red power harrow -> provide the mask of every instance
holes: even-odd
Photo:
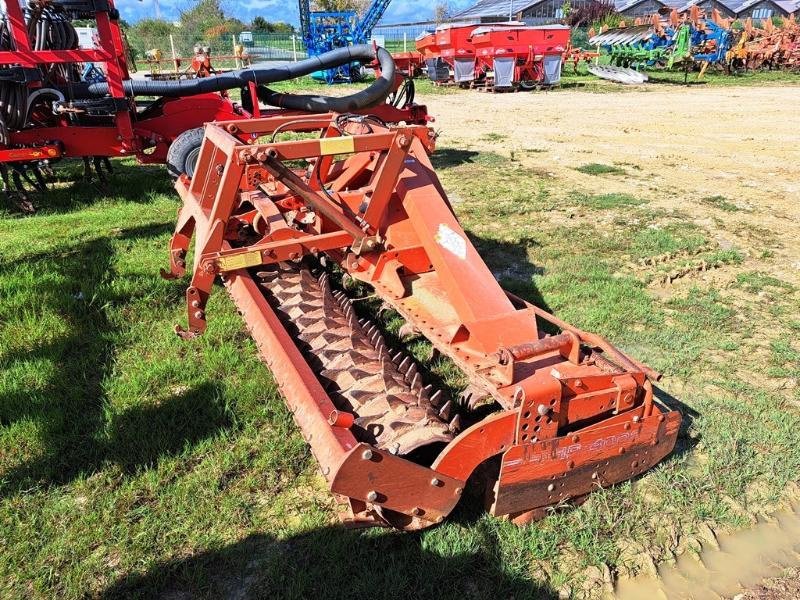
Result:
[[[389,525],[411,531],[440,522],[457,504],[468,480],[485,483],[488,510],[521,522],[542,516],[547,508],[635,476],[652,467],[674,448],[681,416],[655,403],[651,381],[658,375],[597,336],[576,329],[502,289],[458,223],[429,159],[434,139],[428,127],[416,125],[389,126],[372,117],[332,114],[283,116],[207,125],[194,179],[182,175],[176,186],[184,202],[170,247],[170,278],[184,276],[191,237],[196,238],[191,283],[186,292],[189,330],[177,329],[187,339],[202,333],[206,327],[206,304],[216,278],[221,279],[242,315],[334,494],[349,504],[349,520],[359,524]],[[389,347],[379,329],[337,283],[344,275],[363,283],[466,374],[471,383],[456,400],[427,384],[419,366],[399,349]],[[545,336],[542,325],[561,332]]]

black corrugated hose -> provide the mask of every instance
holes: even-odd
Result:
[[[261,100],[273,106],[310,112],[348,112],[373,106],[383,102],[391,91],[394,83],[395,67],[392,56],[384,49],[365,44],[340,48],[299,62],[268,68],[257,66],[203,78],[174,81],[133,80],[125,82],[126,92],[134,96],[181,97],[239,88],[251,82],[262,85],[295,79],[315,72],[357,62],[368,63],[377,59],[380,64],[381,76],[368,87],[356,93],[341,97],[332,97],[317,95],[301,95],[280,93],[267,89],[258,94]],[[108,83],[97,83],[72,85],[70,91],[73,98],[101,97],[108,94]]]

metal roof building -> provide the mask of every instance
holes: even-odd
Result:
[[[695,4],[705,10],[718,9],[723,16],[731,18],[745,18],[762,19],[777,16],[784,17],[794,13],[800,16],[800,0],[689,0],[613,0],[617,12],[627,17],[635,18],[652,14],[663,8],[676,9],[682,12],[689,10]],[[563,0],[481,0],[472,6],[454,16],[454,20],[484,23],[511,20],[519,20],[528,23],[550,22],[563,18]],[[572,7],[577,5],[586,0],[573,0]]]

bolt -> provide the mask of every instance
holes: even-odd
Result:
[[[456,487],[454,491],[455,495],[461,495],[463,491],[463,488],[459,487]]]
[[[624,427],[625,430],[629,430],[631,428],[630,423],[628,423],[626,422],[623,427]]]
[[[547,406],[543,404],[539,404],[537,407],[537,412],[540,416],[544,416],[547,415],[550,410],[551,409]]]
[[[224,170],[224,166],[221,164],[220,164],[216,166],[215,169],[216,174],[221,176],[223,174]]]
[[[595,480],[598,478],[598,474],[597,472],[593,472],[591,476],[592,479]]]
[[[578,378],[574,381],[574,385],[577,387],[583,387],[584,385],[583,381],[579,378]]]
[[[411,510],[411,514],[414,516],[418,516],[422,514],[422,512],[421,508],[417,507],[415,507]]]
[[[625,448],[624,447],[620,447],[619,450],[619,454],[622,455],[626,452]]]
[[[575,443],[579,442],[579,438],[580,439],[578,435],[573,435],[571,439],[573,443]]]
[[[363,451],[362,455],[362,459],[365,460],[371,460],[373,456],[373,452],[369,449],[367,449]]]
[[[631,467],[634,468],[636,468],[638,465],[639,464],[638,461],[634,461],[631,463]]]
[[[633,417],[633,422],[635,423],[639,423],[641,419],[638,415],[637,415]]]
[[[268,156],[268,154],[264,151],[259,151],[256,155],[256,159],[261,162],[263,162],[267,160]]]
[[[547,488],[548,492],[552,492],[555,488],[554,484],[550,483]]]
[[[232,134],[236,134],[239,130],[238,126],[232,123],[227,126],[227,131]]]
[[[430,484],[435,487],[442,485],[442,481],[435,477],[431,479]]]
[[[194,308],[199,308],[200,306],[200,304],[198,300],[195,300],[191,302],[191,306]]]
[[[378,496],[377,492],[373,490],[368,492],[366,497],[369,502],[374,502],[377,500]]]
[[[204,317],[204,312],[200,310],[199,310],[194,313],[195,318],[199,319],[203,319]]]
[[[410,143],[410,141],[406,136],[402,135],[398,138],[398,145],[403,148],[407,147]]]
[[[664,415],[662,413],[660,416],[659,414],[658,420],[659,422],[663,422],[665,419]]]
[[[289,254],[289,259],[292,260],[297,260],[300,256],[301,255],[297,252],[293,252]]]

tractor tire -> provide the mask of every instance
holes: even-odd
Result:
[[[184,131],[174,139],[167,152],[166,163],[167,169],[171,176],[177,178],[184,174],[190,178],[193,177],[194,171],[199,154],[205,130],[201,127]]]

